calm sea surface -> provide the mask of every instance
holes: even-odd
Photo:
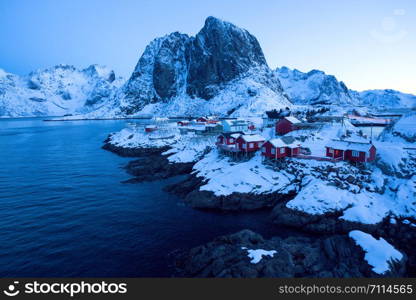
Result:
[[[272,235],[285,236],[292,233],[286,229],[272,226],[267,212],[231,214],[198,211],[184,206],[178,198],[162,191],[163,186],[178,179],[134,184],[122,184],[129,176],[122,168],[131,158],[123,158],[101,149],[102,143],[109,133],[119,130],[126,126],[127,121],[92,121],[44,122],[40,119],[0,119],[0,277],[45,276],[104,276],[149,277],[172,276],[171,264],[174,253],[208,242],[218,235],[233,233],[246,228],[252,229],[268,237]]]

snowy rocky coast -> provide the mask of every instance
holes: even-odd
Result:
[[[214,17],[208,17],[200,31],[194,36],[176,32],[154,39],[145,49],[129,79],[125,82],[108,69],[94,65],[82,70],[62,65],[20,77],[0,70],[0,117],[47,116],[63,116],[68,119],[125,118],[154,118],[151,122],[166,118],[165,123],[147,128],[137,124],[111,134],[102,148],[133,159],[125,168],[132,177],[127,183],[156,180],[182,175],[182,180],[164,189],[179,196],[192,208],[235,212],[268,209],[274,223],[294,228],[312,236],[266,239],[253,232],[245,231],[219,238],[178,257],[178,276],[254,277],[309,276],[416,276],[416,254],[414,250],[416,235],[416,140],[415,123],[416,96],[389,90],[354,91],[333,76],[318,70],[303,72],[285,67],[271,69],[256,38],[246,30]],[[273,110],[295,114],[309,125],[286,134],[309,151],[311,157],[325,157],[325,144],[334,139],[347,139],[368,144],[370,140],[378,152],[374,162],[363,164],[296,157],[289,157],[276,162],[265,162],[259,150],[253,155],[237,159],[226,155],[216,147],[216,134],[197,134],[197,127],[184,133],[165,117],[187,118],[214,115],[219,118],[242,118],[251,122],[257,133],[266,141],[275,137],[272,129],[261,125],[264,114]],[[372,139],[343,118],[352,113],[361,120],[375,120],[374,116],[398,115],[403,117],[387,127],[377,139]]]
[[[345,162],[332,162],[295,158],[287,159],[278,164],[264,162],[259,152],[252,157],[235,160],[219,152],[215,146],[215,136],[198,136],[193,133],[181,134],[175,124],[166,125],[168,129],[157,135],[147,134],[141,128],[131,127],[110,135],[105,144],[104,148],[125,156],[136,156],[140,158],[128,164],[127,171],[136,177],[129,182],[151,180],[186,174],[183,180],[164,189],[180,196],[186,204],[194,208],[230,211],[269,209],[273,223],[290,227],[315,236],[307,238],[272,239],[267,240],[252,232],[241,232],[234,235],[219,238],[208,244],[195,249],[178,260],[181,276],[253,276],[388,276],[414,274],[416,262],[413,247],[416,236],[416,204],[415,200],[416,180],[413,167],[415,163],[413,133],[406,125],[411,117],[405,117],[384,132],[374,143],[379,151],[377,162],[365,165],[356,165]],[[358,129],[349,124],[331,123],[316,130],[300,130],[289,134],[310,148],[313,154],[319,155],[323,145],[331,139],[348,133],[350,139],[363,139]],[[251,264],[244,248],[276,251],[276,255],[263,257],[258,264]],[[367,243],[380,243],[391,249],[392,254],[385,257],[383,268],[380,261],[374,264],[374,257],[380,257],[380,247],[369,247]],[[266,130],[260,133],[267,138],[270,133]],[[394,149],[394,155],[385,155]],[[322,265],[312,262],[321,261]],[[168,137],[160,139],[158,135]]]

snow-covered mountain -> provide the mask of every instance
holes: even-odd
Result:
[[[5,117],[50,116],[56,116],[68,114],[83,113],[87,113],[104,105],[108,98],[113,97],[113,95],[122,83],[121,79],[116,77],[113,71],[97,65],[92,65],[81,71],[73,66],[65,65],[59,65],[43,70],[33,72],[26,76],[22,77],[0,70],[0,116]]]
[[[391,90],[375,90],[359,92],[351,90],[334,76],[315,69],[306,73],[285,67],[273,70],[269,68],[261,48],[256,38],[247,31],[225,21],[209,16],[199,33],[192,37],[176,32],[153,40],[145,49],[128,81],[123,84],[122,79],[116,78],[113,71],[94,65],[82,70],[77,69],[73,66],[61,65],[20,77],[0,70],[0,116],[47,116],[73,114],[79,114],[89,118],[95,118],[146,114],[168,116],[205,115],[214,114],[222,116],[260,116],[267,110],[290,107],[294,104],[301,105],[332,105],[331,111],[340,112],[359,106],[365,108],[396,107],[405,108],[416,107],[416,96],[405,94]]]
[[[150,113],[176,115],[216,114],[223,115],[230,115],[260,114],[266,109],[287,107],[292,105],[284,93],[278,78],[268,67],[261,48],[256,38],[248,32],[232,24],[213,17],[208,17],[202,30],[194,37],[176,32],[154,40],[147,46],[132,75],[118,95],[117,103],[112,103],[113,107],[120,106],[120,114]]]
[[[326,104],[324,105],[333,104],[339,105],[352,104],[356,104],[357,100],[354,93],[350,93],[350,91],[342,81],[338,81],[335,76],[325,74],[323,71],[315,70],[305,73],[295,69],[290,69],[286,67],[283,67],[276,69],[276,73],[285,91],[294,103],[303,105]]]
[[[416,108],[416,97],[415,95],[403,93],[398,91],[389,89],[383,90],[369,90],[358,93],[361,100],[361,104],[364,105],[372,106],[380,108],[388,108],[392,107],[397,108]]]
[[[336,77],[325,73],[319,70],[315,70],[305,73],[295,69],[290,69],[287,67],[276,68],[276,73],[280,81],[285,92],[294,104],[305,105],[324,105],[353,106],[357,105],[372,108],[412,108],[416,107],[416,96],[389,89],[383,90],[370,90],[359,92],[349,89],[342,81],[338,81]]]

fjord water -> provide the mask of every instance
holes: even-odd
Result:
[[[102,143],[109,133],[125,128],[127,121],[90,121],[44,122],[40,119],[0,119],[0,153],[1,157],[0,182],[0,277],[75,276],[115,276],[136,277],[172,276],[171,264],[175,253],[207,242],[219,235],[232,233],[247,228],[265,235],[287,235],[289,231],[273,227],[270,223],[268,212],[229,214],[198,211],[184,206],[178,198],[162,191],[163,186],[176,179],[136,184],[123,184],[129,177],[122,167],[133,158],[123,158],[101,149]]]

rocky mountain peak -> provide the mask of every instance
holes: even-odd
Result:
[[[189,37],[188,35],[176,32],[154,40],[148,45],[140,58],[132,75],[124,88],[127,106],[122,107],[122,111],[128,114],[136,112],[149,103],[164,102],[180,95],[209,100],[216,96],[221,89],[229,82],[238,78],[253,68],[260,67],[268,68],[263,52],[256,38],[247,31],[232,24],[213,17],[208,17],[203,27],[195,37]]]

